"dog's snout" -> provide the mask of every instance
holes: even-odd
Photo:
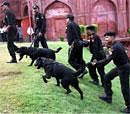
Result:
[[[37,66],[37,62],[33,65],[36,66]]]

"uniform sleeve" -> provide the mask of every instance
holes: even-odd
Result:
[[[101,60],[96,63],[96,66],[101,65],[105,66],[106,65],[113,59],[113,55],[111,55],[106,59]]]
[[[42,33],[46,33],[46,19],[44,15],[41,15],[42,24],[41,31]]]

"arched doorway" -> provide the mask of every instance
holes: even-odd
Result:
[[[92,19],[91,23],[95,23],[98,24],[99,28],[99,31],[98,32],[100,36],[104,36],[102,35],[107,31],[115,31],[116,33],[117,29],[117,19],[116,8],[112,2],[108,0],[99,0],[95,5],[92,12]]]
[[[28,16],[28,6],[26,5],[24,9],[23,16],[25,16],[23,17]]]
[[[71,11],[71,10],[68,5],[65,4],[61,2],[57,1],[51,4],[46,8],[45,13],[47,21],[47,38],[50,40],[59,40],[57,39],[61,37],[61,36],[65,37],[65,33],[66,25],[65,18],[66,14],[70,13]]]
[[[29,19],[28,10],[28,6],[26,5],[23,10],[23,15],[21,23],[22,30],[23,36],[23,38],[26,38],[27,36],[27,29],[29,26]]]

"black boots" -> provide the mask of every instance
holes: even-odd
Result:
[[[125,108],[121,110],[121,112],[126,114],[130,114],[130,106],[126,106]]]
[[[105,95],[103,96],[99,96],[99,100],[100,99],[110,104],[112,103],[112,96],[109,96]]]
[[[12,61],[6,62],[9,63],[17,63],[17,60],[15,59],[10,60]]]
[[[94,81],[88,81],[91,83],[95,85],[99,86],[99,81],[92,80]]]

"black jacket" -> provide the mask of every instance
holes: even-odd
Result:
[[[5,16],[4,21],[6,26],[10,25],[11,26],[16,26],[16,18],[13,12],[9,9],[5,12]]]
[[[67,25],[66,31],[68,44],[71,45],[72,45],[73,41],[76,40],[80,40],[81,38],[80,27],[73,21],[69,21]]]
[[[94,59],[101,60],[103,59],[106,58],[105,51],[104,53],[102,42],[99,36],[95,34],[93,34],[93,38],[90,39],[89,46],[90,51],[93,56],[92,57],[92,62]]]
[[[129,59],[122,44],[119,42],[114,42],[112,46],[112,54],[107,58],[109,59],[104,59],[96,63],[98,64],[96,65],[100,64],[104,65],[108,64],[112,59],[114,63],[118,68],[121,67],[121,66],[126,64],[129,63]]]
[[[96,54],[103,50],[102,42],[98,35],[94,34],[93,33],[93,37],[94,38],[90,39],[90,41],[89,45],[90,51],[92,54]]]
[[[44,15],[40,13],[36,13],[35,16],[35,26],[34,30],[36,34],[40,32],[44,34],[45,34],[46,30],[46,19]]]

